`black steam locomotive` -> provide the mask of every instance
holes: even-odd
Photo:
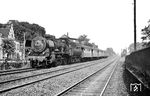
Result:
[[[30,63],[33,68],[40,67],[50,67],[54,66],[70,64],[71,63],[83,61],[88,60],[101,58],[106,57],[108,56],[106,52],[97,48],[93,48],[85,45],[74,42],[74,40],[78,40],[76,39],[67,37],[63,37],[58,39],[47,39],[43,37],[39,36],[38,36],[30,40],[26,40],[26,44],[25,45],[27,52],[27,57],[30,62]]]

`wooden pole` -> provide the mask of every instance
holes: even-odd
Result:
[[[134,51],[136,51],[136,0],[134,0]]]
[[[25,56],[25,33],[22,35],[24,35],[24,39],[23,46],[23,55],[24,53],[23,58],[23,63],[25,66],[25,59],[26,61]]]

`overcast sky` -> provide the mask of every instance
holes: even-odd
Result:
[[[133,9],[133,0],[1,0],[0,7],[1,11],[0,18],[0,23],[5,23],[9,20],[13,20],[26,21],[30,23],[34,23],[38,24],[42,26],[46,29],[46,33],[59,37],[64,34],[68,32],[70,37],[76,38],[80,35],[84,34],[88,35],[88,38],[90,38],[90,42],[93,42],[99,46],[99,48],[104,50],[108,47],[112,47],[115,51],[120,53],[121,49],[126,48],[130,45],[129,44],[133,43]],[[150,2],[149,0],[137,0],[137,41],[141,41],[140,36],[141,38],[141,29],[148,24],[147,22],[150,18],[149,6]]]

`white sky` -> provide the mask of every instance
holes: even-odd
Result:
[[[5,23],[9,20],[13,20],[26,21],[30,23],[34,23],[38,24],[42,26],[46,29],[46,33],[48,33],[57,37],[61,37],[60,36],[69,32],[69,36],[72,37],[76,38],[80,35],[85,34],[91,39],[90,42],[94,42],[98,45],[100,49],[104,49],[104,50],[108,47],[112,47],[116,52],[120,52],[122,48],[126,48],[130,45],[129,44],[133,43],[133,9],[133,0],[1,0],[0,3],[1,14],[0,15],[0,21],[1,23]],[[145,28],[143,27],[147,25],[147,22],[150,18],[149,6],[150,2],[149,0],[137,0],[137,41],[141,41],[140,36],[141,38],[141,28]]]

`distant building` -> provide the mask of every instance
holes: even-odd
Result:
[[[20,43],[19,42],[15,40],[15,36],[13,28],[13,24],[9,23],[11,24],[5,24],[8,25],[4,28],[0,28],[0,45],[3,43],[3,39],[13,39],[15,43],[15,48],[16,46],[15,50],[15,54],[12,54],[9,58],[13,59],[17,59],[17,57],[22,57],[21,56],[17,56],[17,55],[21,55],[20,48]],[[0,46],[0,55],[0,59],[4,59],[2,58],[6,57],[6,55],[3,50],[2,46]],[[18,58],[20,59],[22,58]]]

